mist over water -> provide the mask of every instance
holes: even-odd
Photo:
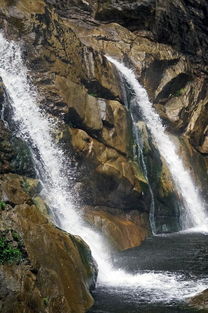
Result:
[[[29,78],[29,73],[22,58],[20,46],[12,41],[7,41],[0,33],[0,74],[8,96],[9,104],[12,108],[12,118],[17,128],[19,136],[27,142],[33,152],[33,157],[43,188],[43,193],[54,216],[57,216],[62,229],[73,234],[81,236],[90,246],[92,253],[98,264],[99,272],[99,284],[119,289],[126,288],[133,292],[136,290],[145,290],[149,295],[149,301],[156,301],[160,300],[169,301],[174,298],[181,299],[191,294],[201,291],[206,288],[207,280],[200,280],[196,281],[188,280],[181,275],[164,272],[153,272],[132,274],[120,269],[114,268],[111,259],[110,252],[101,235],[87,226],[82,219],[80,212],[76,211],[72,196],[70,193],[70,183],[69,179],[70,171],[67,167],[65,156],[63,152],[54,141],[53,137],[56,127],[53,120],[49,118],[39,107],[39,98],[36,90],[32,85]],[[141,94],[138,95],[139,99],[147,99],[146,93],[137,82],[133,74],[123,66],[116,63],[121,69],[131,77],[130,81],[133,85],[135,89],[140,88]],[[188,182],[181,192],[190,191],[189,186],[193,193],[192,197],[195,202],[199,200],[197,194],[193,186]],[[161,123],[155,112],[151,117],[155,119],[154,124],[158,133],[161,129]],[[176,163],[184,172],[184,176],[189,182],[189,175],[183,168],[182,163],[177,158]],[[201,221],[201,217],[206,217],[202,210],[200,218],[195,220],[195,215],[190,213],[197,226]],[[167,137],[161,135],[165,142],[169,144]],[[172,153],[175,153],[175,149],[171,148]],[[166,149],[162,145],[161,150]],[[146,106],[151,106],[148,102]],[[115,63],[116,61],[109,59]],[[168,288],[166,283],[168,280]]]

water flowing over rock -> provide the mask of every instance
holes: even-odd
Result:
[[[64,166],[67,159],[63,151],[54,141],[53,135],[56,125],[53,124],[54,120],[48,118],[38,105],[38,96],[27,75],[27,69],[23,62],[20,47],[13,41],[8,41],[1,35],[1,42],[2,56],[0,60],[0,70],[3,81],[9,97],[9,103],[12,107],[13,111],[12,119],[13,123],[17,125],[19,136],[27,142],[31,146],[34,162],[43,188],[42,193],[45,198],[56,223],[60,227],[64,230],[80,236],[89,244],[93,254],[98,264],[100,281],[108,282],[110,277],[110,282],[115,283],[119,270],[113,267],[110,257],[110,250],[101,235],[87,225],[75,207],[70,190],[70,183],[69,178],[73,178],[73,174],[70,167]],[[132,233],[137,232],[136,236],[140,236],[140,241],[126,241],[125,235],[123,237],[126,246],[120,246],[121,249],[131,247],[135,244],[139,244],[148,234],[145,229],[138,229],[135,223],[119,218],[115,219],[112,215],[112,221],[118,225],[114,235],[111,234],[112,238],[118,236],[119,232]],[[130,286],[132,283],[133,275],[123,272],[124,280],[129,281]],[[20,194],[20,196],[27,197],[27,194]],[[28,192],[32,190],[29,186]]]
[[[128,147],[132,146],[131,125],[121,101],[122,97],[117,75],[103,57],[103,53],[114,56],[122,60],[124,58],[130,66],[134,66],[149,94],[157,110],[171,132],[180,133],[181,138],[187,138],[186,143],[191,154],[200,160],[203,168],[207,168],[206,153],[206,121],[205,117],[207,96],[206,91],[206,76],[200,72],[201,68],[190,60],[188,56],[180,53],[173,47],[162,44],[154,44],[155,36],[151,37],[151,27],[148,34],[141,33],[147,26],[143,25],[133,32],[115,23],[106,24],[96,22],[97,14],[105,7],[115,7],[114,3],[94,5],[90,0],[87,4],[81,1],[68,2],[62,3],[56,2],[46,6],[42,0],[29,8],[24,1],[18,1],[18,5],[8,6],[4,3],[4,12],[2,12],[2,27],[6,23],[4,27],[8,35],[13,38],[22,38],[27,52],[28,65],[32,70],[33,81],[44,96],[41,99],[41,106],[54,115],[64,120],[71,127],[85,131],[89,136],[90,141],[97,140],[103,144],[108,156],[112,152],[107,148],[117,148],[119,160],[121,154],[126,157],[122,163],[127,168],[131,167],[132,150]],[[99,199],[105,190],[101,186],[94,192],[95,184],[90,182],[96,181],[97,170],[89,180],[80,177],[79,185],[83,191],[87,185],[87,190],[83,195],[86,200],[84,204],[90,204],[118,207],[129,207],[128,203],[132,198],[132,209],[136,209],[148,211],[149,204],[147,199],[149,195],[143,198],[142,194],[147,195],[147,189],[143,184],[141,169],[137,168],[139,180],[133,182],[132,177],[127,177],[133,170],[125,171],[125,180],[120,187],[120,163],[114,172],[114,177],[108,176],[114,183],[114,199],[121,199],[121,194],[125,188],[125,195],[122,201],[118,200],[111,204],[112,198]],[[175,201],[174,190],[166,194],[161,184],[161,191],[158,193],[155,186],[157,213],[160,227],[166,227],[168,218],[174,215],[177,222],[177,208],[173,206]],[[125,8],[131,12],[137,7],[146,16],[153,16],[155,5],[153,0],[130,5],[124,1],[120,1],[121,12],[125,14]],[[196,162],[192,162],[190,166],[194,167],[193,175],[195,180],[203,182],[200,186],[200,191],[207,200],[207,175],[202,174]],[[149,167],[158,169],[149,176],[154,176],[154,182],[162,172],[159,158],[151,147],[149,155]],[[79,152],[80,147],[75,147],[78,157],[80,171],[91,170],[91,162],[97,164],[97,156],[94,161],[94,154],[89,155],[90,161],[83,162]],[[162,17],[160,9],[161,3],[156,8],[157,18]],[[108,112],[105,119],[102,110],[106,106]],[[69,141],[68,136],[64,137],[65,131],[60,139]],[[158,158],[156,165],[152,164],[152,158]],[[168,1],[166,7],[168,13],[171,7]],[[175,6],[180,9],[179,0]],[[192,10],[190,3],[186,9]],[[34,18],[29,17],[36,12]],[[197,23],[197,19],[193,19],[193,23]],[[168,209],[170,201],[172,209]],[[103,152],[99,159],[103,159]],[[119,23],[125,26],[120,19]],[[108,166],[106,170],[113,169]],[[69,18],[72,13],[73,19]],[[167,171],[167,182],[169,176]]]
[[[107,59],[115,65],[117,69],[121,72],[133,90],[135,94],[135,100],[140,108],[143,116],[161,154],[167,163],[171,174],[175,183],[175,185],[182,197],[182,200],[184,203],[185,208],[183,210],[186,212],[180,214],[183,216],[182,223],[184,223],[183,227],[187,228],[192,227],[199,227],[204,228],[207,232],[208,227],[207,220],[207,216],[204,205],[199,196],[198,190],[196,189],[189,173],[184,167],[182,161],[178,157],[174,143],[170,139],[165,133],[165,130],[158,115],[153,108],[148,98],[147,94],[145,90],[138,82],[133,72],[126,67],[121,63],[107,55]]]
[[[0,0],[0,28],[4,34],[7,45],[12,42],[14,55],[16,45],[20,47],[18,57],[24,63],[26,90],[18,89],[18,79],[21,75],[21,66],[15,70],[16,80],[12,80],[11,73],[15,68],[11,65],[6,69],[1,67],[0,102],[2,120],[0,124],[0,189],[2,208],[6,204],[9,210],[2,210],[2,216],[14,216],[14,225],[21,234],[26,250],[33,250],[35,262],[43,269],[44,274],[31,273],[27,263],[15,264],[11,272],[4,264],[2,286],[11,280],[20,291],[19,281],[29,271],[29,277],[25,284],[35,286],[35,300],[25,288],[20,298],[24,301],[15,313],[20,312],[29,300],[28,312],[43,311],[56,312],[58,306],[67,312],[71,310],[83,312],[93,303],[88,291],[90,282],[95,283],[96,270],[87,247],[80,241],[55,228],[46,219],[52,207],[54,214],[49,218],[57,223],[66,220],[63,229],[77,233],[81,213],[85,219],[84,227],[90,230],[88,235],[103,241],[101,233],[105,234],[108,242],[100,249],[92,247],[95,255],[105,253],[112,245],[122,250],[137,246],[151,234],[147,215],[154,218],[156,233],[173,232],[180,229],[180,196],[176,191],[167,163],[161,156],[140,112],[134,112],[140,138],[142,158],[134,153],[139,150],[132,132],[133,128],[130,111],[132,92],[127,85],[128,92],[124,92],[118,72],[106,59],[104,55],[109,55],[121,61],[129,68],[133,68],[136,76],[147,91],[153,106],[166,127],[166,131],[177,148],[178,154],[197,187],[199,198],[208,200],[207,188],[208,180],[207,105],[208,101],[207,80],[207,43],[206,18],[208,7],[205,0],[164,1],[146,0],[129,1],[123,0],[114,1],[72,0],[57,1],[51,0]],[[64,275],[57,263],[44,263],[44,257],[39,258],[38,244],[46,231],[43,251],[47,251],[47,244],[53,247],[51,255],[57,251],[66,259],[70,258],[60,241],[64,241],[74,254],[69,262],[73,273],[73,266],[81,268],[78,280],[69,277],[70,286],[82,285],[79,298],[69,303],[67,293],[59,293],[58,288],[52,288],[55,281],[60,290],[66,290],[60,277]],[[116,271],[106,259],[99,266],[105,269],[99,274],[107,284],[125,283],[129,286],[156,281],[162,286],[167,276],[133,276],[128,273]],[[20,101],[16,109],[30,106],[30,113],[22,119],[13,120],[14,114],[11,103],[17,90]],[[61,201],[69,209],[58,217],[61,208],[56,191],[64,191]],[[24,238],[24,231],[20,229],[20,220],[26,229],[35,229],[28,242]],[[170,279],[180,295],[184,285],[175,276]],[[44,112],[40,123],[31,123],[31,115],[37,120],[37,111]],[[41,155],[38,142],[44,137],[44,150],[50,152]],[[30,214],[43,231],[39,234],[34,221],[25,222]],[[8,49],[4,45],[0,58],[8,57]],[[46,287],[43,282],[48,271],[52,276]],[[36,286],[38,281],[48,290],[48,295]],[[25,122],[27,126],[21,139],[19,130]],[[4,230],[8,229],[10,234],[11,225],[7,217]],[[51,161],[54,157],[60,161],[51,167]],[[70,217],[75,221],[73,227],[66,221]],[[13,84],[12,94],[8,92],[8,84]],[[56,176],[63,177],[63,172],[68,179],[56,180]],[[107,271],[112,280],[105,281]],[[33,146],[27,132],[33,135]],[[190,287],[193,292],[204,290]],[[48,191],[50,201],[45,202]],[[152,213],[152,200],[156,204]],[[8,310],[9,297],[4,310]],[[31,246],[35,236],[38,240]],[[57,146],[62,147],[57,154]],[[50,240],[50,235],[58,240]],[[36,132],[40,127],[43,133]],[[67,190],[70,185],[70,196]]]

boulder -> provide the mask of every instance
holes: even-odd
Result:
[[[131,211],[127,214],[117,209],[102,207],[94,207],[96,208],[84,207],[84,217],[86,221],[96,229],[104,234],[112,245],[119,250],[124,250],[138,246],[147,238],[150,233],[148,224],[149,224],[147,216],[144,214],[140,214],[136,211]]]
[[[204,311],[202,312],[208,312],[208,289],[207,289],[202,292],[192,297],[187,299],[187,303],[191,306],[197,309],[202,310]]]

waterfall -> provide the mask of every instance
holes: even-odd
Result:
[[[141,139],[139,136],[139,130],[137,124],[134,120],[134,118],[132,112],[130,113],[133,123],[133,131],[135,140],[138,150],[138,152],[134,152],[135,156],[136,155],[138,154],[137,159],[138,163],[139,161],[141,165],[147,182],[148,182],[150,196],[151,198],[151,202],[149,216],[149,220],[151,228],[152,234],[155,235],[156,235],[155,215],[155,203],[154,194],[151,185],[149,181],[147,167],[144,159],[143,150],[143,142],[142,144]]]
[[[144,119],[154,139],[160,153],[167,163],[169,169],[175,184],[176,189],[181,196],[183,201],[185,213],[185,218],[182,222],[184,229],[193,227],[199,230],[208,231],[208,219],[204,205],[200,198],[199,193],[192,180],[190,173],[185,168],[182,161],[178,155],[175,145],[168,136],[160,118],[150,102],[146,91],[137,80],[133,71],[111,57],[107,56],[107,58],[122,74],[134,92],[135,97],[138,107],[141,111]]]
[[[31,83],[29,77],[29,72],[24,64],[19,45],[12,41],[7,41],[0,33],[0,76],[3,81],[13,113],[13,120],[17,127],[19,136],[30,145],[35,163],[43,186],[43,190],[48,204],[54,215],[58,217],[59,225],[62,229],[75,235],[81,236],[90,246],[92,253],[98,264],[99,272],[98,280],[99,284],[103,284],[117,288],[140,288],[144,290],[149,290],[149,294],[154,296],[154,301],[158,301],[162,299],[165,301],[175,298],[182,298],[193,293],[200,292],[206,288],[206,282],[199,280],[198,282],[185,280],[182,276],[168,273],[153,273],[155,272],[131,274],[121,269],[114,268],[111,261],[109,249],[101,235],[87,226],[84,222],[79,212],[77,212],[70,191],[70,183],[68,175],[71,173],[67,169],[65,156],[63,152],[53,140],[53,133],[56,128],[53,119],[47,117],[47,115],[40,109],[38,93]],[[168,287],[166,283],[168,279]],[[59,262],[58,255],[57,262]]]
[[[156,236],[155,214],[155,203],[154,194],[151,185],[149,181],[147,168],[146,165],[144,158],[143,149],[143,145],[142,138],[139,133],[140,131],[138,126],[138,122],[136,120],[132,111],[132,106],[134,106],[138,104],[136,103],[135,105],[135,101],[129,103],[128,98],[128,93],[125,82],[123,83],[124,79],[119,72],[121,81],[122,81],[122,85],[121,85],[124,101],[125,107],[129,110],[132,123],[133,138],[135,143],[134,147],[133,148],[133,153],[136,160],[141,165],[145,178],[148,183],[149,191],[151,199],[151,203],[149,216],[149,220],[151,228],[152,234]]]
[[[100,270],[100,276],[102,276],[102,269],[104,269],[104,276],[108,270],[105,270],[105,265],[108,266],[107,260],[110,259],[110,254],[107,249],[101,236],[90,228],[85,225],[80,213],[76,211],[70,191],[70,183],[69,178],[70,172],[67,167],[66,160],[63,152],[55,143],[53,139],[53,134],[56,129],[56,124],[52,118],[48,118],[44,111],[39,108],[39,98],[36,90],[29,80],[29,73],[22,59],[20,47],[13,41],[9,42],[0,33],[0,75],[3,81],[13,112],[12,118],[18,129],[19,136],[31,146],[34,160],[43,188],[43,193],[52,212],[53,216],[56,216],[61,228],[75,235],[79,235],[88,243],[99,266]]]

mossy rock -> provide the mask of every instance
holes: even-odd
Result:
[[[88,282],[87,282],[90,289],[91,290],[93,290],[95,287],[96,282],[97,278],[98,270],[97,265],[95,261],[92,256],[91,251],[89,247],[79,236],[75,236],[69,235],[71,239],[77,248],[79,252],[82,262],[87,272],[88,280]]]
[[[49,208],[41,197],[37,196],[32,199],[34,204],[35,204],[35,205],[41,212],[42,213],[48,218],[49,216],[50,211]]]
[[[1,231],[0,234],[0,264],[4,265],[7,264],[11,264],[9,265],[16,264],[21,264],[27,258],[27,254],[20,236],[16,231],[12,230],[7,230],[5,231]]]
[[[14,152],[13,159],[12,157],[11,163],[11,167],[12,171],[19,174],[19,175],[23,175],[31,177],[35,177],[36,175],[34,167],[31,153],[26,143],[21,140],[22,139],[17,138],[13,138],[11,142]]]

